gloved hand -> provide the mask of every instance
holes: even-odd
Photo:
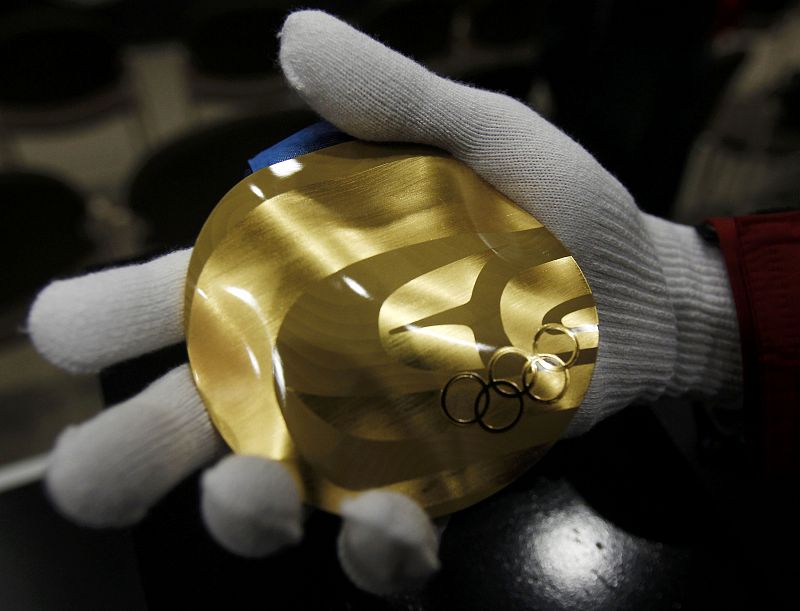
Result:
[[[571,250],[591,285],[599,310],[601,342],[593,380],[568,434],[580,434],[609,415],[635,402],[651,402],[664,395],[737,393],[741,382],[736,320],[726,274],[719,253],[699,240],[694,230],[641,214],[629,193],[580,146],[519,101],[445,80],[324,13],[306,10],[289,16],[281,33],[280,63],[289,82],[314,110],[341,129],[363,140],[421,142],[448,150],[511,199],[536,216]],[[137,396],[62,434],[52,454],[45,482],[60,510],[79,522],[99,526],[128,525],[141,518],[152,504],[190,472],[224,455],[226,449],[208,419],[185,365],[163,377]],[[30,313],[29,330],[37,349],[55,364],[74,371],[92,371],[181,340],[183,287],[190,253],[183,250],[142,265],[110,270],[50,285],[39,296]],[[202,511],[211,534],[227,549],[249,556],[265,555],[300,538],[303,512],[294,481],[281,464],[257,457],[227,456],[202,477]],[[372,490],[345,504],[338,551],[343,568],[357,585],[376,594],[392,591],[422,580],[437,569],[438,534],[424,511],[411,500],[395,493]]]

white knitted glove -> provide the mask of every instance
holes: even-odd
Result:
[[[446,149],[547,225],[575,255],[595,295],[600,316],[601,343],[593,381],[569,432],[575,435],[633,402],[654,400],[663,395],[737,393],[740,383],[738,336],[729,286],[719,253],[701,242],[692,229],[641,214],[627,191],[580,146],[521,103],[504,96],[474,89],[445,80],[324,13],[310,11],[291,14],[281,33],[280,63],[288,80],[312,108],[341,129],[365,140],[419,142]],[[63,512],[82,523],[101,526],[127,525],[139,519],[167,490],[192,471],[224,454],[224,445],[210,424],[185,365],[166,375],[139,395],[60,436],[51,458],[46,480],[52,498]],[[76,371],[92,371],[182,339],[182,294],[190,252],[184,250],[143,265],[107,271],[49,285],[38,298],[30,314],[29,329],[36,347],[55,364]],[[254,457],[228,456],[203,476],[202,510],[210,531],[228,549],[248,556],[264,555],[300,538],[302,509],[294,482],[281,464]],[[395,493],[367,492],[344,506],[339,551],[342,567],[358,586],[382,594],[419,582],[437,569],[438,534],[422,509],[412,501]]]

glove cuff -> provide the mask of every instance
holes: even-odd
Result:
[[[643,213],[643,224],[651,239],[662,267],[669,297],[675,313],[677,328],[677,350],[673,374],[665,390],[666,395],[676,397],[689,396],[721,399],[737,397],[741,394],[742,374],[740,343],[736,312],[727,272],[719,249],[705,242],[693,227],[677,224]]]

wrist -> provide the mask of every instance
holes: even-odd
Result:
[[[721,253],[717,247],[704,241],[693,227],[677,224],[643,213],[644,227],[650,236],[663,270],[668,295],[675,314],[677,347],[673,372],[663,394],[674,397],[689,396],[716,399],[732,398],[741,395],[742,381],[741,350],[735,306],[727,273]]]

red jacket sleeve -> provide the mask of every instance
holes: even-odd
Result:
[[[800,211],[729,218],[713,218],[708,221],[714,226],[729,275],[738,318],[741,339],[746,425],[761,468],[768,475],[783,475],[800,472]]]

